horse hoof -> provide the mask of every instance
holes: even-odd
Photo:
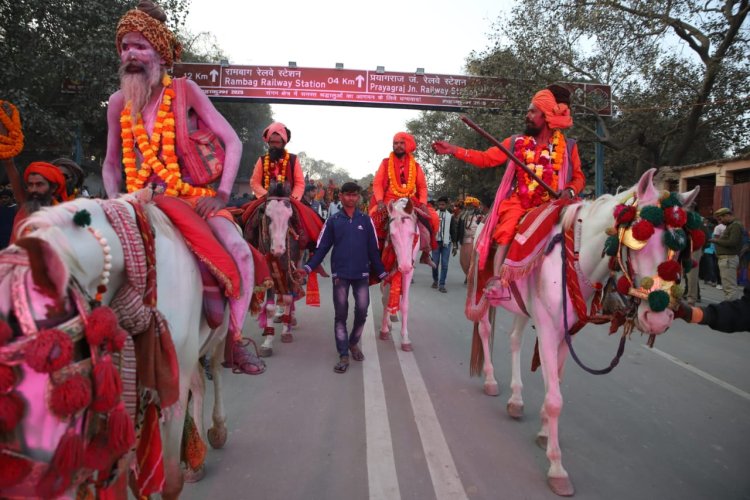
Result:
[[[281,336],[281,342],[284,343],[289,343],[293,342],[293,335],[290,333],[282,333]]]
[[[389,340],[391,339],[390,332],[388,331],[381,331],[379,335],[379,338],[382,340]]]
[[[187,483],[194,483],[199,481],[204,478],[205,473],[205,469],[202,465],[199,469],[195,470],[188,468],[184,471],[184,481]]]
[[[550,488],[556,495],[560,496],[569,497],[574,495],[575,491],[574,487],[572,483],[568,477],[548,477],[547,481]]]
[[[262,357],[271,357],[273,354],[273,349],[270,347],[261,346],[259,349],[259,356]]]
[[[486,395],[491,396],[497,396],[500,394],[500,390],[498,385],[497,382],[493,382],[495,383],[485,383],[484,386],[484,391]]]
[[[223,447],[227,440],[227,428],[223,425],[220,427],[212,427],[208,429],[207,434],[207,438],[211,447],[215,449],[219,449]]]
[[[535,440],[536,443],[541,449],[546,450],[547,448],[548,439],[547,436],[538,435]]]
[[[524,405],[516,403],[508,403],[506,409],[509,416],[514,419],[520,419],[523,417],[524,409]],[[545,447],[546,449],[546,442]]]
[[[401,349],[406,352],[411,352],[412,350],[412,344],[410,343],[402,343],[401,345]]]
[[[398,315],[390,315],[390,321],[393,322],[398,322],[399,320]]]

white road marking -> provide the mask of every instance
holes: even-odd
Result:
[[[366,427],[366,438],[369,500],[401,500],[395,464],[391,433],[384,391],[384,387],[376,342],[376,331],[374,326],[372,306],[370,305],[361,341],[363,351],[367,357],[363,365],[364,392]]]
[[[714,383],[723,388],[747,400],[750,400],[750,394],[732,385],[709,374],[675,357],[656,348],[649,348],[645,345],[642,345],[642,347],[672,362],[681,367],[686,369],[707,380]]]
[[[400,323],[397,327],[393,326],[392,337],[414,413],[415,419],[437,499],[442,500],[459,500],[468,498],[466,494],[454,462],[422,376],[416,363],[413,353],[401,351],[401,346]]]

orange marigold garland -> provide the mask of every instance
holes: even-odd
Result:
[[[175,92],[171,87],[172,79],[166,74],[161,82],[165,89],[158,111],[152,134],[149,139],[140,111],[136,117],[136,123],[133,127],[130,101],[126,104],[120,116],[123,159],[126,181],[127,191],[132,192],[142,189],[152,175],[156,174],[166,185],[165,194],[172,196],[197,196],[212,197],[216,194],[213,189],[205,187],[195,187],[183,181],[175,148],[175,120],[172,108],[172,102],[175,97]],[[140,168],[137,167],[136,145],[143,158]]]
[[[394,160],[395,154],[391,153],[388,160],[388,166],[389,186],[393,193],[400,198],[408,198],[414,196],[416,193],[416,180],[417,174],[416,163],[413,155],[409,154],[408,153],[409,161],[407,180],[406,184],[399,183],[396,173],[395,164]]]
[[[24,140],[20,118],[20,114],[15,106],[7,101],[0,100],[0,121],[6,131],[6,135],[0,135],[0,159],[4,160],[12,158],[16,156],[23,150]]]
[[[283,184],[285,180],[285,175],[287,171],[287,167],[289,163],[290,157],[289,153],[284,149],[284,156],[282,159],[280,164],[277,163],[277,168],[275,177],[278,184]],[[270,185],[271,175],[270,168],[271,162],[269,152],[264,157],[263,163],[264,185],[264,189],[268,190]]]
[[[564,145],[564,136],[559,130],[555,130],[549,145],[542,150],[535,164],[536,148],[537,144],[534,138],[530,136],[519,136],[514,143],[515,155],[525,162],[530,169],[549,186],[556,186],[559,173],[563,163]],[[523,207],[528,208],[534,207],[548,201],[550,197],[548,192],[540,187],[539,183],[520,167],[516,167],[518,183],[517,192]]]

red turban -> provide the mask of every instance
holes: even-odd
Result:
[[[410,154],[416,150],[416,142],[414,138],[411,134],[404,132],[399,132],[395,134],[393,140],[394,142],[398,140],[403,140],[405,143],[406,152]]]
[[[289,141],[290,130],[281,122],[272,122],[263,132],[262,137],[264,142],[268,143],[272,134],[277,133],[281,137],[286,145]]]
[[[544,113],[547,124],[550,129],[565,129],[571,127],[573,123],[569,108],[566,104],[562,103],[558,104],[552,92],[547,88],[536,93],[532,99],[532,104],[538,109]]]
[[[66,184],[65,178],[59,168],[47,162],[32,162],[26,169],[24,173],[24,181],[27,182],[30,175],[35,174],[39,175],[46,179],[48,182],[57,186],[53,196],[63,201],[67,201]]]

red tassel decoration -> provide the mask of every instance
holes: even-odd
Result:
[[[124,347],[128,334],[124,329],[118,328],[114,335],[105,340],[105,350],[111,353],[121,352]]]
[[[12,339],[13,335],[13,331],[6,321],[0,320],[0,346],[5,344]]]
[[[18,484],[32,471],[32,462],[28,459],[9,450],[0,449],[0,491],[4,489],[9,488]]]
[[[113,310],[105,306],[94,309],[88,318],[85,333],[88,342],[91,346],[98,347],[108,338],[114,335],[118,328],[118,320]]]
[[[50,410],[56,415],[61,418],[66,418],[77,413],[90,405],[92,400],[92,396],[91,383],[89,379],[77,373],[54,387],[50,394],[49,402]]]
[[[660,278],[666,281],[677,281],[678,276],[681,271],[681,267],[679,263],[673,260],[669,260],[662,263],[657,267],[657,272]]]
[[[120,376],[109,355],[104,355],[94,366],[92,375],[94,387],[94,400],[91,406],[91,410],[102,413],[106,413],[112,410],[118,402],[122,391],[122,384]]]
[[[643,219],[638,222],[632,226],[632,234],[635,239],[641,241],[645,241],[649,239],[654,233],[655,229],[653,224],[647,220]]]
[[[135,445],[135,432],[133,423],[125,408],[124,404],[121,401],[111,413],[108,420],[108,441],[112,450],[116,456],[120,456],[130,450]]]
[[[103,471],[108,471],[111,467],[115,458],[109,446],[108,438],[106,432],[97,432],[91,439],[86,447],[84,455],[84,467],[88,469]]]
[[[37,485],[36,490],[37,494],[44,498],[56,497],[62,494],[70,486],[74,473],[83,466],[84,447],[83,440],[74,429],[69,428],[62,437],[53,456],[51,461],[44,474]]]
[[[11,366],[0,364],[0,394],[4,394],[10,392],[17,382],[17,378],[14,370]]]
[[[15,392],[12,392],[8,394],[0,395],[0,433],[6,433],[14,430],[23,417],[25,408],[22,398]]]
[[[26,351],[26,362],[32,369],[40,373],[52,373],[68,365],[72,360],[73,344],[71,339],[66,333],[56,329],[50,329],[39,332],[38,336],[28,347]]]

